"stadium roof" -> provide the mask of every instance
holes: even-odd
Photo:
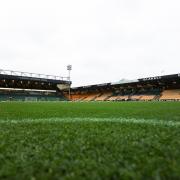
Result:
[[[0,87],[3,88],[12,88],[31,89],[45,89],[52,90],[56,89],[58,84],[65,84],[70,85],[71,83],[67,77],[63,77],[50,75],[39,74],[24,72],[15,71],[5,70],[0,69]]]
[[[122,80],[117,83],[110,83],[98,84],[86,86],[83,86],[72,88],[72,90],[81,90],[79,89],[84,90],[94,88],[111,87],[116,87],[123,86],[131,88],[131,87],[139,85],[147,85],[152,86],[153,84],[159,86],[171,83],[176,84],[180,86],[180,73],[178,74],[174,74],[162,76],[149,77],[136,80]]]

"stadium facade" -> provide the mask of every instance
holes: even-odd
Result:
[[[129,81],[122,80],[117,83],[113,83],[97,84],[88,86],[84,86],[73,88],[71,88],[71,96],[69,96],[69,91],[71,84],[69,77],[63,77],[48,75],[31,73],[14,71],[0,70],[0,101],[12,101],[16,100],[27,101],[63,101],[67,100],[78,101],[156,101],[160,100],[165,101],[180,101],[180,74],[174,74],[170,75],[145,78]]]

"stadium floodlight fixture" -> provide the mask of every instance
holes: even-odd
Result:
[[[67,65],[67,69],[69,73],[68,78],[69,82],[70,80],[70,74],[72,69],[72,65]]]
[[[67,65],[67,69],[69,73],[68,78],[69,82],[70,84],[71,77],[70,75],[72,74],[70,74],[72,69],[72,65]],[[71,98],[71,86],[69,83],[69,101]]]
[[[67,68],[68,71],[71,71],[72,69],[72,65],[68,65]]]

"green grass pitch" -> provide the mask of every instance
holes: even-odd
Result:
[[[180,102],[81,102],[1,102],[0,105],[0,179],[43,179],[87,179],[91,180],[98,179],[180,179]]]

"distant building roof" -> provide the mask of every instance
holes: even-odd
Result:
[[[112,85],[121,84],[131,83],[135,82],[139,82],[139,80],[135,79],[135,80],[121,79],[120,81],[111,83]]]

